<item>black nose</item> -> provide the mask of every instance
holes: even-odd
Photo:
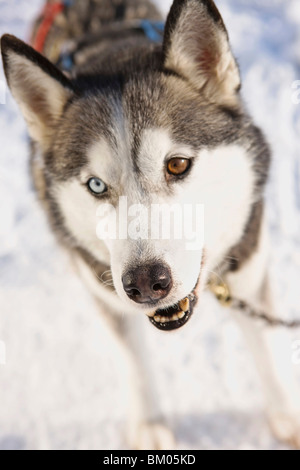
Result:
[[[169,268],[162,264],[152,264],[154,265],[141,266],[127,271],[122,278],[123,286],[125,291],[130,299],[138,303],[155,303],[164,298],[168,295],[172,287],[172,279]]]

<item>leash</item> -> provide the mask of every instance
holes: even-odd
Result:
[[[274,327],[283,327],[289,329],[295,329],[300,327],[300,320],[286,321],[279,318],[271,317],[264,312],[258,311],[252,307],[246,302],[232,297],[230,292],[229,285],[216,276],[212,276],[207,285],[208,288],[222,306],[226,308],[231,308],[240,312],[242,312],[248,317],[255,320],[260,320],[269,326]],[[97,279],[104,283],[106,282],[105,274],[110,273],[109,266],[100,263],[93,259],[89,253],[82,249],[78,249],[78,251],[88,265],[93,267],[94,273]],[[107,289],[114,290],[112,286],[105,284]],[[111,280],[109,276],[107,280]]]
[[[231,296],[229,286],[224,282],[220,280],[215,276],[211,278],[207,285],[209,289],[223,307],[230,308],[241,311],[247,316],[252,319],[261,320],[268,325],[272,327],[282,327],[290,329],[300,328],[300,320],[285,321],[279,318],[271,317],[264,312],[258,311],[251,306],[246,302],[239,299],[234,298]]]

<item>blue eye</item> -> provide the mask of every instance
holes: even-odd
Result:
[[[107,188],[104,182],[98,178],[94,177],[90,179],[89,180],[87,184],[89,189],[93,194],[97,194],[97,195],[105,193],[107,190]]]

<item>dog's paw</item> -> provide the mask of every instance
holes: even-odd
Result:
[[[130,445],[133,449],[138,450],[174,450],[176,446],[174,437],[172,432],[164,425],[160,423],[141,423],[136,430],[136,431],[130,440]]]
[[[274,435],[279,440],[295,448],[300,450],[300,413],[281,413],[283,412],[269,415],[269,422]]]

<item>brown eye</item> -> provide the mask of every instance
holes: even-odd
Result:
[[[167,169],[168,173],[175,176],[179,176],[182,175],[187,172],[190,167],[191,163],[192,162],[188,159],[184,158],[180,158],[176,157],[178,158],[173,158],[167,162]]]

